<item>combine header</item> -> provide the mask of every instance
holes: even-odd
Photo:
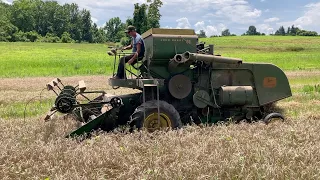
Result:
[[[197,124],[202,123],[215,123],[221,121],[261,120],[268,123],[270,119],[275,117],[284,119],[278,112],[267,113],[266,107],[275,102],[292,96],[290,86],[287,78],[283,71],[274,65],[266,63],[245,63],[241,59],[225,57],[214,54],[213,45],[206,46],[202,43],[198,43],[198,37],[192,29],[160,29],[156,28],[145,32],[142,36],[145,42],[146,52],[144,58],[132,67],[126,66],[127,79],[109,79],[109,85],[115,89],[120,88],[129,88],[141,90],[137,93],[115,96],[111,96],[102,91],[87,92],[85,84],[82,80],[77,86],[64,86],[59,78],[47,84],[47,89],[55,92],[57,97],[51,112],[47,115],[46,120],[50,119],[50,116],[56,112],[75,115],[77,120],[84,123],[82,127],[69,134],[68,137],[89,133],[98,129],[110,131],[122,125],[130,125],[131,129],[139,129],[144,128],[151,132],[165,128],[173,129],[181,127],[185,124],[193,122]],[[116,67],[119,58],[127,54],[113,48],[108,54],[115,57],[114,62]],[[92,100],[87,97],[88,93],[96,93],[101,95]],[[86,102],[81,102],[78,97],[86,98]]]

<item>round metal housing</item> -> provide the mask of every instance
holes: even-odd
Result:
[[[192,84],[190,78],[184,75],[180,74],[171,78],[169,82],[169,91],[173,97],[177,98],[178,99],[182,99],[187,97],[190,93],[192,89]]]

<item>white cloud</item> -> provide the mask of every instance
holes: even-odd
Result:
[[[256,21],[255,19],[261,16],[262,12],[262,11],[257,9],[253,9],[250,7],[246,5],[235,5],[233,6],[229,6],[223,7],[216,12],[216,15],[222,17],[227,17],[233,22],[241,24],[245,24],[257,22]]]
[[[199,29],[200,27],[200,29],[203,28],[205,23],[203,22],[205,21],[201,21],[197,22],[194,26]]]
[[[269,10],[271,9],[267,9],[263,11],[266,12],[266,13],[271,11]]]
[[[145,0],[120,0],[122,1],[116,0],[57,0],[60,4],[69,3],[69,4],[74,3],[78,4],[80,10],[85,9],[90,10],[92,16],[99,20],[96,24],[101,24],[116,16],[120,17],[124,22],[127,16],[132,16],[133,8],[133,4],[136,3],[145,3]]]
[[[110,9],[110,7],[122,7],[122,9],[128,5],[131,10],[134,3],[143,3],[146,1],[142,0],[121,0],[121,3],[119,3],[119,0],[93,0],[95,1],[89,0],[57,0],[58,2],[65,3],[77,3],[80,7],[84,7],[99,8],[103,9],[107,8]]]
[[[221,35],[221,32],[226,29],[226,26],[225,25],[220,23],[220,24],[217,25],[219,26],[207,25],[206,25],[204,21],[200,21],[198,22],[193,26],[195,26],[195,30],[197,34],[198,32],[199,34],[200,30],[204,30],[205,31],[207,36],[217,35]]]
[[[274,33],[274,28],[268,24],[260,24],[256,26],[258,32],[265,33],[265,34],[269,34]]]
[[[178,23],[177,28],[183,29],[187,29],[191,28],[191,24],[189,22],[188,18],[184,17],[183,18],[177,19],[176,22]]]
[[[98,21],[98,19],[94,17],[91,17],[91,19],[93,23],[97,23]]]
[[[192,0],[194,1],[186,0],[166,0],[165,7],[163,7],[162,11],[170,14],[173,16],[180,13],[187,13],[189,20],[197,21],[199,17],[206,18],[210,18],[214,17],[215,19],[220,18],[218,19],[230,20],[233,22],[243,24],[248,23],[255,22],[255,19],[261,16],[262,12],[261,10],[252,7],[247,0]]]
[[[226,6],[230,6],[242,4],[247,4],[249,3],[245,0],[192,0],[194,1],[186,0],[163,0],[165,1],[164,6],[171,7],[176,7],[176,8],[174,12],[180,11],[178,12],[188,12],[186,13],[194,12],[198,12],[215,9],[219,9],[222,7]]]
[[[312,28],[307,30],[320,30],[320,20],[319,22],[320,16],[320,2],[317,3],[313,3],[305,5],[305,9],[306,9],[303,16],[300,17],[293,21],[279,22],[278,25],[288,26],[295,25],[295,26],[303,29],[310,28]]]
[[[304,15],[296,20],[295,21],[298,25],[307,26],[312,24],[315,25],[320,25],[319,19],[320,17],[320,2],[316,3],[307,4],[305,7],[307,8],[307,10]]]
[[[280,20],[280,19],[276,17],[272,17],[272,18],[265,19],[264,22],[275,22]]]
[[[13,3],[7,0],[3,0],[1,1],[7,4],[11,4],[10,5]]]
[[[218,33],[218,29],[216,27],[209,25],[206,26],[204,22],[205,21],[201,21],[197,22],[194,26],[195,26],[195,30],[197,34],[198,32],[199,34],[200,30],[204,30],[205,31],[207,36],[210,36]]]

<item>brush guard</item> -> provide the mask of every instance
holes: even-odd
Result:
[[[95,130],[100,129],[104,131],[108,131],[114,129],[116,125],[116,121],[118,118],[118,113],[123,103],[121,98],[107,94],[103,91],[86,91],[86,86],[84,81],[79,81],[77,86],[64,85],[58,77],[50,82],[46,85],[48,91],[53,91],[57,96],[53,106],[44,119],[45,121],[49,121],[54,114],[58,112],[64,114],[70,114],[74,115],[77,121],[84,123],[84,125],[67,135],[66,137],[73,137],[82,135],[87,134]],[[94,93],[102,94],[96,98],[92,100],[87,97],[86,94],[91,94]],[[88,101],[81,104],[79,97],[83,98]],[[61,92],[56,92],[59,90]]]

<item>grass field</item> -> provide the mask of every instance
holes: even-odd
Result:
[[[60,76],[87,75],[95,75],[112,74],[113,62],[113,58],[107,55],[108,46],[99,44],[67,44],[33,43],[0,43],[0,73],[0,77]],[[320,37],[280,37],[267,36],[263,37],[230,37],[201,39],[201,41],[215,44],[215,53],[225,56],[242,58],[246,62],[268,62],[273,63],[285,70],[298,70],[315,69],[320,68]]]
[[[18,77],[41,76],[54,76],[52,75],[60,76],[83,75],[112,74],[113,58],[109,56],[105,53],[109,50],[107,45],[97,44],[77,44],[33,43],[0,43],[0,55],[1,53],[0,61],[1,65],[0,70],[0,77]]]
[[[320,89],[316,87],[320,82],[320,38],[288,37],[224,37],[204,40],[216,44],[216,53],[234,57],[239,57],[249,61],[273,62],[283,68],[289,79],[294,97],[278,102],[277,106],[284,109],[284,114],[287,118],[285,122],[277,122],[267,125],[260,123],[249,124],[245,123],[207,127],[186,127],[179,131],[175,131],[150,134],[145,133],[125,134],[101,134],[90,140],[80,143],[62,137],[67,133],[76,128],[77,124],[71,120],[60,117],[55,118],[52,122],[45,123],[41,120],[53,102],[54,93],[43,91],[41,100],[37,99],[29,100],[38,95],[48,81],[55,77],[66,76],[60,79],[69,84],[75,84],[81,79],[85,80],[89,90],[104,90],[110,93],[121,94],[131,92],[126,89],[114,90],[106,84],[112,60],[105,55],[107,45],[64,44],[1,43],[0,100],[0,179],[157,179],[319,179],[320,159]],[[73,68],[80,62],[85,64],[90,70],[85,70],[84,66]],[[23,118],[25,106],[30,101],[26,109],[26,119]]]

